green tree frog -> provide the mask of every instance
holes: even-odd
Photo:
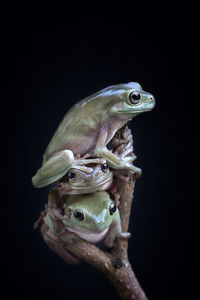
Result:
[[[49,198],[49,206],[47,210],[47,213],[43,220],[54,236],[63,242],[68,243],[74,242],[75,236],[77,236],[92,243],[97,243],[106,237],[105,244],[109,248],[113,246],[114,240],[118,237],[128,239],[131,234],[127,232],[121,233],[121,224],[119,211],[110,196],[106,191],[98,191],[94,193],[78,195],[68,195],[62,198],[61,208],[59,208],[55,202],[55,198],[51,196]]]
[[[71,168],[67,173],[58,183],[56,187],[58,191],[60,197],[67,194],[83,194],[92,193],[98,190],[106,190],[111,186],[113,179],[113,174],[111,170],[110,171],[109,166],[106,162],[102,164],[94,164],[88,165],[88,169],[82,168]]]
[[[95,158],[104,158],[113,169],[127,169],[139,175],[141,170],[132,164],[132,160],[128,157],[119,157],[107,149],[107,145],[112,139],[117,131],[128,123],[134,117],[143,112],[152,110],[155,105],[155,101],[153,95],[144,91],[138,82],[130,82],[125,84],[118,84],[107,87],[77,103],[67,112],[47,147],[43,157],[43,162],[42,166],[35,175],[32,180],[35,187],[39,187],[47,185],[58,180],[66,174],[68,169],[75,163],[76,165],[84,163],[86,157]],[[77,155],[81,157],[77,159]]]

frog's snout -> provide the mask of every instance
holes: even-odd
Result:
[[[93,224],[97,226],[104,226],[105,220],[106,220],[106,216],[108,212],[107,213],[107,209],[103,209],[103,210],[99,215],[94,218],[93,219]]]
[[[152,102],[150,101],[155,101],[154,96],[153,95],[149,95],[148,98],[149,101]]]
[[[155,99],[153,95],[152,94],[148,94],[146,100],[146,102],[151,106],[149,107],[154,108],[155,104]]]

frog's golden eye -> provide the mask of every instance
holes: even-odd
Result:
[[[104,163],[101,167],[102,171],[105,173],[107,173],[109,169],[109,165],[106,163]]]
[[[113,215],[115,213],[116,209],[116,205],[112,202],[110,205],[109,209],[110,215]]]
[[[131,92],[129,96],[130,102],[133,104],[138,104],[140,100],[141,96],[140,93],[136,90],[135,90]]]
[[[85,220],[84,219],[84,213],[78,209],[75,209],[73,212],[74,217],[78,220],[81,221]]]

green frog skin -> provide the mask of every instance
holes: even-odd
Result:
[[[102,164],[94,164],[88,165],[92,172],[87,172],[83,169],[81,169],[71,168],[67,173],[61,180],[56,187],[58,191],[60,197],[67,194],[86,194],[95,192],[98,190],[106,190],[111,186],[113,179],[113,174],[111,170],[110,172],[109,165],[106,163]]]
[[[105,241],[105,245],[110,248],[113,246],[114,241],[117,237],[127,239],[131,236],[129,232],[121,233],[121,224],[119,212],[113,201],[108,193],[104,191],[99,191],[91,194],[75,195],[68,195],[62,198],[62,204],[63,214],[56,206],[53,198],[49,197],[49,207],[47,211],[47,215],[44,217],[44,221],[54,236],[63,242],[70,243],[74,240],[74,235],[79,237],[92,243],[97,243],[106,237]]]
[[[77,165],[86,163],[86,157],[95,158],[104,158],[113,169],[127,169],[136,174],[140,174],[141,170],[133,165],[132,161],[129,157],[121,158],[116,155],[107,149],[106,145],[111,141],[116,132],[125,125],[132,120],[132,118],[143,112],[152,110],[155,105],[155,101],[153,95],[142,90],[142,87],[137,82],[129,82],[129,83],[110,86],[84,99],[76,104],[67,112],[47,147],[43,157],[43,165],[32,179],[34,187],[42,187],[58,180],[66,174],[68,169],[74,164]],[[78,156],[82,157],[77,159]]]

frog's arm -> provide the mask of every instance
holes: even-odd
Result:
[[[126,232],[122,233],[121,230],[121,222],[119,213],[118,208],[116,212],[115,211],[115,216],[112,223],[109,228],[109,230],[106,237],[105,241],[105,245],[109,248],[112,248],[114,243],[114,240],[117,238],[129,239],[131,235],[129,232]]]
[[[94,156],[102,157],[105,158],[112,168],[117,169],[128,169],[134,173],[138,175],[142,174],[141,173],[141,169],[136,167],[137,166],[132,165],[132,157],[125,156],[127,157],[122,156],[121,158],[116,155],[110,151],[109,151],[105,145],[107,144],[108,133],[106,132],[108,131],[103,128],[102,127],[96,146],[94,152]],[[127,155],[129,152],[125,154]]]
[[[49,227],[45,224],[43,224],[41,228],[41,232],[44,239],[46,243],[49,247],[52,250],[62,259],[66,262],[73,265],[78,264],[80,260],[74,255],[70,252],[63,248],[62,244],[60,244],[59,240],[49,231]]]
[[[55,189],[50,191],[48,199],[48,206],[46,215],[43,219],[44,223],[49,228],[49,232],[61,241],[68,243],[72,243],[78,239],[79,239],[79,237],[73,233],[68,231],[65,226],[67,224],[71,225],[70,224],[70,218],[66,214],[62,215],[62,209],[58,208],[60,207],[60,202],[59,204],[60,199],[58,198],[57,189],[56,191]]]
[[[67,224],[69,224],[70,227],[70,221],[68,221],[68,217],[66,216],[63,217],[60,213],[58,208],[58,210],[57,210],[54,208],[53,208],[49,210],[47,214],[44,218],[44,222],[48,227],[51,233],[54,236],[59,240],[62,242],[67,243],[72,243],[78,240],[79,238],[77,235],[67,230],[65,226]]]

